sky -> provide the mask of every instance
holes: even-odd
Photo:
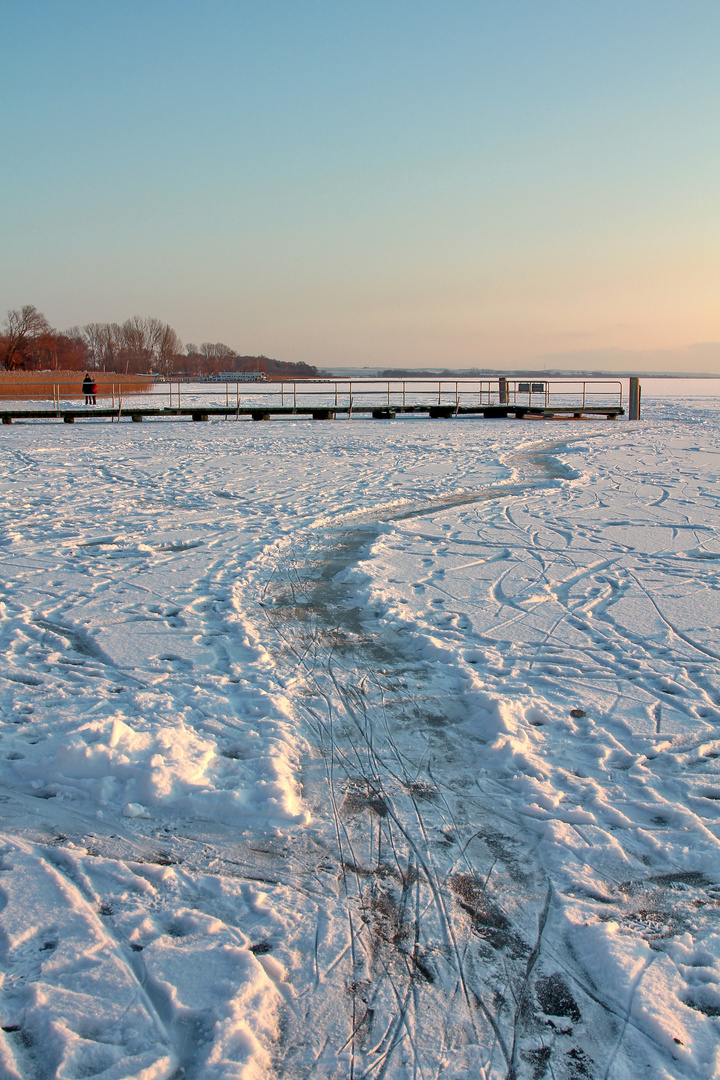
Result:
[[[185,342],[222,341],[240,352],[331,366],[571,367],[720,372],[720,4],[715,0],[384,0],[102,0],[0,0],[0,318],[8,309],[34,303],[58,329],[93,321],[121,321],[135,313],[168,320]]]

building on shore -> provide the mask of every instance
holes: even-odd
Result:
[[[268,381],[266,374],[259,371],[224,371],[217,374],[208,376],[208,381],[227,382],[263,382]]]

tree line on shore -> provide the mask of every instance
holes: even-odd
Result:
[[[158,318],[133,316],[122,323],[90,323],[60,332],[52,327],[46,317],[31,304],[9,311],[0,334],[0,363],[6,371],[75,370],[115,372],[125,374],[155,374],[168,378],[174,375],[205,376],[216,375],[223,371],[260,371],[270,376],[307,377],[317,374],[317,368],[303,363],[290,363],[263,356],[242,356],[224,343],[183,344],[173,328]]]

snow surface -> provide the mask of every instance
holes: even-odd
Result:
[[[720,401],[674,381],[669,389],[644,385],[644,422],[539,423],[482,419],[247,423],[19,424],[0,430],[1,679],[0,1076],[39,1078],[282,1077],[707,1078],[720,1076],[720,793]]]

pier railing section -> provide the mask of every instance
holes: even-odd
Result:
[[[345,379],[324,378],[253,383],[246,381],[209,382],[159,381],[143,387],[122,381],[99,384],[95,396],[98,403],[122,411],[134,406],[172,410],[182,407],[211,407],[253,406],[305,411],[315,408],[328,408],[347,413],[384,409],[404,412],[425,411],[431,406],[453,407],[453,411],[480,410],[484,407],[521,406],[540,409],[582,409],[623,408],[623,380],[583,379],[504,378],[484,379],[422,378],[394,379],[367,378]],[[84,399],[79,380],[59,381],[50,379],[46,382],[22,383],[0,383],[0,402],[12,402],[14,408],[48,403],[48,413],[82,406]]]

